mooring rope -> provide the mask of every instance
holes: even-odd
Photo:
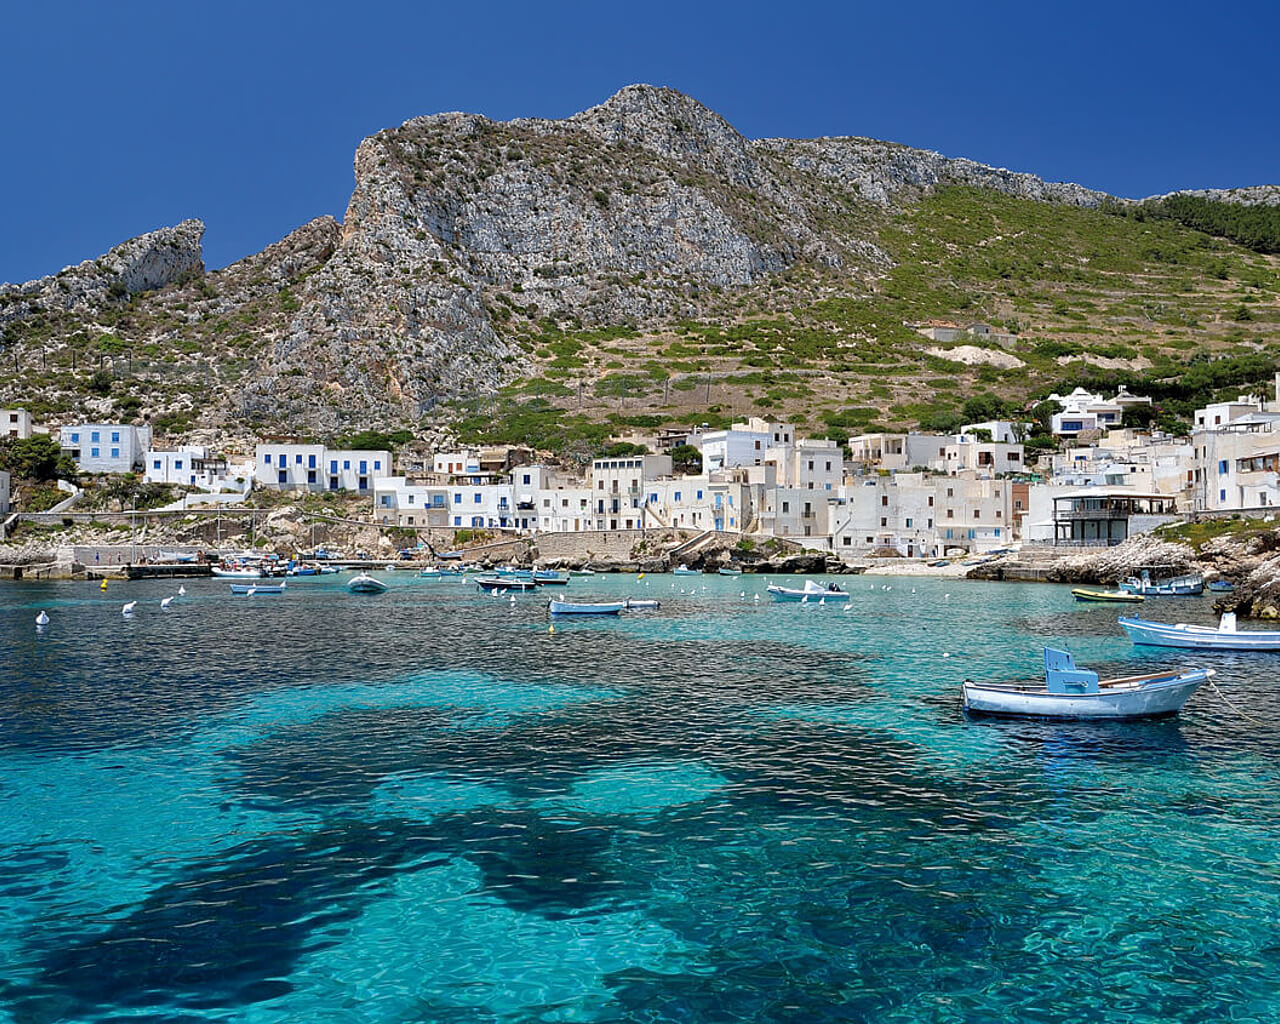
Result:
[[[1229,707],[1242,717],[1257,724],[1268,724],[1261,720],[1249,714],[1230,701],[1222,691],[1212,679],[1208,678],[1206,681],[1222,700]]]

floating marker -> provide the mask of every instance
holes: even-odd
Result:
[[[122,610],[122,615],[127,617],[132,615],[137,604],[136,600],[123,605]]]
[[[550,624],[552,625],[549,625],[548,633],[550,634],[554,634],[555,630],[554,628],[554,624]]]
[[[104,591],[107,590],[107,581],[105,578],[101,581],[99,589]]]
[[[180,585],[178,592],[178,595],[183,596],[186,594],[185,587],[186,586]]]
[[[167,609],[171,603],[175,599],[171,596],[161,600],[160,605],[161,609]]]
[[[38,627],[44,627],[49,623],[50,619],[46,611],[41,610],[35,619],[35,622]]]

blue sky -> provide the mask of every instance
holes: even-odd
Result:
[[[193,216],[206,221],[205,263],[217,268],[264,247],[320,213],[341,217],[351,191],[353,151],[362,137],[420,114],[464,109],[500,119],[521,116],[562,117],[600,102],[623,85],[641,81],[678,88],[716,109],[748,137],[854,135],[883,138],[1128,195],[1280,181],[1278,118],[1280,5],[1257,0],[1208,6],[1181,2],[979,3],[738,3],[655,0],[643,4],[458,2],[277,3],[31,2],[6,5],[0,85],[7,100],[0,157],[0,191],[9,201],[0,243],[0,281],[22,281],[95,256],[131,236]]]

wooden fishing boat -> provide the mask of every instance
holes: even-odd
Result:
[[[735,567],[723,566],[717,570],[719,575],[726,576],[739,576],[743,574],[743,569]]]
[[[678,565],[671,570],[673,575],[686,576],[702,576],[702,570],[692,568],[682,565]]]
[[[1144,620],[1138,617],[1121,617],[1118,622],[1135,644],[1208,650],[1251,651],[1280,651],[1280,631],[1270,630],[1239,631],[1234,612],[1223,613],[1217,627],[1211,627],[1181,623],[1167,624]]]
[[[562,601],[553,599],[549,603],[549,610],[551,615],[617,615],[627,606],[627,602],[591,603],[578,603]]]
[[[533,581],[541,586],[564,586],[568,584],[570,578],[567,573],[562,573],[549,570],[535,570],[532,575]]]
[[[1086,588],[1075,588],[1070,591],[1078,602],[1104,602],[1127,603],[1138,603],[1144,600],[1143,595],[1121,590],[1098,590]]]
[[[1139,577],[1130,577],[1119,584],[1121,590],[1147,596],[1193,596],[1202,593],[1204,589],[1204,578],[1197,574],[1190,574],[1163,580],[1152,580],[1145,569]]]
[[[1077,668],[1070,652],[1045,647],[1045,681],[1025,684],[982,684],[965,679],[962,688],[964,710],[971,713],[1004,716],[1078,719],[1127,719],[1176,714],[1194,692],[1215,673],[1211,668],[1195,668],[1100,680],[1096,672]]]
[[[1211,592],[1231,592],[1235,589],[1232,582],[1225,580],[1213,580],[1206,585]]]
[[[849,593],[833,583],[821,584],[809,579],[801,589],[789,588],[771,584],[766,589],[776,602],[826,603],[834,602],[839,603],[847,602],[850,598]]]

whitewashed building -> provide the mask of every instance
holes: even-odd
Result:
[[[204,446],[187,445],[174,450],[148,450],[144,457],[144,480],[151,483],[181,485],[201,488],[207,491],[217,491],[227,482],[228,466],[225,458],[211,455]]]
[[[5,409],[0,411],[0,436],[19,439],[29,439],[34,433],[34,424],[32,416],[26,409]]]
[[[10,485],[11,487],[10,474],[6,471],[0,471],[0,514],[7,514],[10,512],[11,497]]]
[[[254,481],[257,485],[275,489],[306,490],[315,492],[345,490],[372,494],[376,480],[392,475],[391,452],[366,450],[331,450],[319,444],[273,444],[256,445]]]
[[[60,446],[76,463],[83,473],[128,473],[142,466],[145,453],[151,447],[152,431],[150,426],[101,423],[83,423],[60,427]]]
[[[1114,401],[1109,401],[1078,386],[1069,395],[1050,394],[1049,400],[1059,403],[1060,411],[1051,417],[1051,431],[1055,436],[1069,438],[1087,431],[1106,430],[1122,424],[1124,406]]]
[[[762,465],[770,448],[784,448],[794,444],[796,438],[794,425],[766,420],[759,417],[750,417],[747,421],[734,423],[726,430],[691,432],[687,443],[699,449],[702,454],[704,472],[711,472],[731,467]]]
[[[374,481],[374,511],[377,521],[384,524],[411,527],[445,527],[451,525],[450,513],[448,505],[450,489],[447,485],[437,484],[415,483],[402,476],[380,478]]]

